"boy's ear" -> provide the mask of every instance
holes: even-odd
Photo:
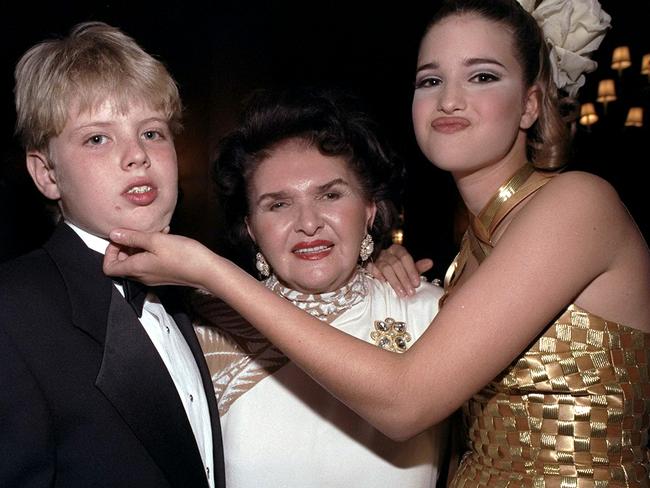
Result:
[[[61,196],[58,185],[56,172],[50,163],[46,155],[38,151],[28,151],[26,155],[26,163],[27,169],[38,190],[45,196],[52,200],[59,200]]]

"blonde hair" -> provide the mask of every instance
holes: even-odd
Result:
[[[177,85],[163,64],[143,50],[134,40],[118,29],[101,22],[88,22],[76,25],[67,38],[47,40],[32,47],[22,56],[15,69],[15,98],[17,117],[16,132],[21,138],[24,148],[46,151],[50,139],[62,132],[68,117],[72,100],[79,102],[78,108],[81,112],[90,110],[106,100],[111,100],[120,113],[127,113],[134,100],[165,113],[173,133],[179,132],[182,108]]]

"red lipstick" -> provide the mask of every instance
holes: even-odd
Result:
[[[307,260],[319,260],[328,256],[331,252],[334,246],[333,242],[326,240],[313,240],[315,241],[303,242],[299,242],[292,247],[291,251],[297,258]]]

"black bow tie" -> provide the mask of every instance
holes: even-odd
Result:
[[[123,289],[125,298],[134,310],[138,317],[142,316],[143,307],[146,296],[148,292],[148,286],[135,280],[127,279],[122,279],[121,282]]]

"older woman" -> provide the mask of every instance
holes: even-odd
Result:
[[[440,288],[424,282],[410,298],[399,298],[389,286],[371,277],[362,266],[373,255],[373,241],[383,241],[393,222],[394,208],[390,198],[400,171],[379,143],[363,114],[344,110],[342,100],[328,93],[303,91],[278,93],[263,92],[251,101],[239,128],[223,141],[215,172],[217,186],[235,245],[249,249],[266,286],[301,309],[353,336],[399,354],[418,339],[436,313]],[[197,332],[210,368],[221,415],[228,487],[422,487],[435,485],[442,442],[442,427],[432,428],[404,443],[390,440],[321,388],[229,307],[210,296],[196,295]]]

